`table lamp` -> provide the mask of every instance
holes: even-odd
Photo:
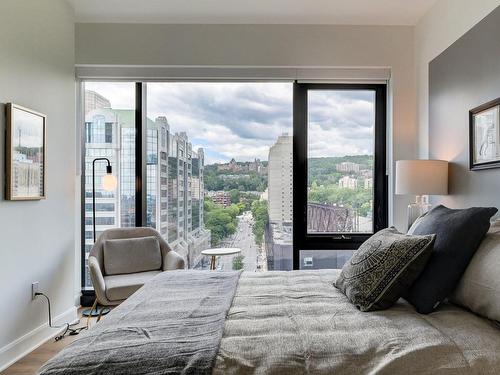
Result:
[[[416,196],[415,202],[408,206],[408,229],[418,217],[430,209],[430,205],[428,202],[428,195],[444,195],[448,194],[448,162],[441,160],[400,160],[396,162],[396,186],[395,193],[399,195],[411,194]]]

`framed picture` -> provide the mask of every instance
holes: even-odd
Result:
[[[500,167],[500,98],[473,109],[469,112],[469,134],[470,156],[470,170],[476,170],[494,168]]]
[[[45,198],[46,157],[46,116],[37,112],[12,103],[7,103],[6,155],[6,200],[37,200]]]

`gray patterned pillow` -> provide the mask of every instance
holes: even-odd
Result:
[[[345,264],[335,286],[346,295],[351,302],[362,311],[383,310],[393,305],[412,284],[424,268],[430,256],[436,235],[422,235],[416,236],[402,234],[392,227],[380,231],[365,241],[355,253],[349,262]]]

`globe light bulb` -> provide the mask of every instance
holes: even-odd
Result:
[[[116,188],[117,184],[117,180],[115,176],[110,173],[108,173],[103,176],[103,186],[102,186],[105,191],[114,191]]]

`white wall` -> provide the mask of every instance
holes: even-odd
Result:
[[[30,1],[26,0],[1,0],[0,5],[0,142],[0,175],[2,182],[0,189],[0,297],[0,369],[56,332],[47,328],[47,312],[45,302],[41,299],[31,301],[31,282],[40,281],[40,289],[51,297],[54,318],[59,316],[59,322],[76,319],[76,309],[74,304],[75,242],[75,163],[74,34],[73,9],[63,0]],[[47,114],[47,199],[40,201],[14,202],[4,200],[4,132],[5,128],[4,105],[8,102],[13,102]]]
[[[393,121],[392,136],[395,142],[393,147],[394,159],[414,158],[416,154],[416,127],[414,51],[413,27],[391,26],[318,26],[296,25],[170,25],[138,24],[76,24],[76,64],[146,65],[217,66],[264,66],[271,67],[294,66],[367,67],[390,67],[392,71],[392,95],[394,111],[389,114]],[[393,197],[395,202],[394,222],[403,230],[406,212],[407,197]]]
[[[418,135],[418,148],[419,156],[423,158],[428,157],[429,147],[428,143],[429,95],[429,62],[441,53],[487,15],[500,4],[500,0],[483,0],[479,1],[463,0],[439,0],[415,27],[415,55],[417,78],[417,113]]]

